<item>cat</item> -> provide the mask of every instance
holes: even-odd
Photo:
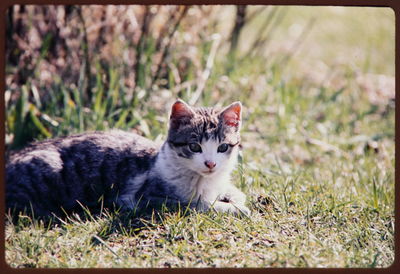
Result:
[[[242,106],[240,102],[235,102],[221,110],[215,108],[193,107],[178,99],[172,106],[167,139],[160,147],[150,140],[136,134],[118,130],[86,133],[34,143],[11,156],[6,166],[6,207],[13,212],[30,211],[37,216],[62,215],[66,213],[82,210],[82,205],[91,208],[118,206],[124,210],[135,210],[147,207],[151,208],[161,204],[189,206],[200,211],[212,209],[237,215],[250,215],[250,211],[245,205],[246,195],[230,183],[230,175],[236,164],[240,147],[240,133]]]

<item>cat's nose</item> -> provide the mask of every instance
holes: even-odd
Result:
[[[210,169],[214,168],[216,165],[216,163],[212,161],[205,161],[204,164]]]

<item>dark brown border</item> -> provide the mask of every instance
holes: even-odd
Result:
[[[343,6],[359,6],[382,7],[389,7],[393,9],[395,13],[395,27],[396,31],[395,44],[396,51],[395,58],[395,65],[396,77],[395,81],[396,89],[396,94],[399,93],[400,79],[398,73],[400,70],[400,57],[399,50],[400,40],[398,32],[400,28],[400,22],[397,15],[400,9],[400,1],[392,0],[324,0],[320,1],[316,0],[240,0],[234,1],[222,0],[150,0],[146,1],[142,0],[131,1],[127,0],[106,0],[102,1],[98,0],[1,0],[0,5],[0,89],[1,93],[0,98],[0,121],[2,121],[0,128],[0,170],[0,212],[4,212],[5,202],[4,196],[5,190],[4,177],[5,163],[4,159],[5,151],[5,142],[4,138],[5,134],[5,127],[4,123],[5,119],[4,97],[5,83],[5,17],[7,8],[12,5],[17,4],[40,4],[44,5],[53,4],[59,4],[63,5],[70,4],[171,4],[225,4],[282,5]],[[367,268],[290,268],[268,268],[264,269],[258,268],[236,269],[217,268],[167,269],[15,269],[11,268],[6,264],[5,257],[5,229],[4,217],[2,217],[0,228],[0,273],[7,273],[107,273],[126,273],[134,271],[144,273],[213,273],[217,272],[220,273],[230,271],[237,273],[243,272],[250,273],[260,273],[264,272],[275,273],[348,273],[400,273],[399,252],[400,252],[399,231],[400,224],[399,220],[400,204],[400,188],[398,180],[399,176],[399,163],[397,159],[399,155],[400,149],[397,145],[398,143],[400,129],[399,118],[399,110],[400,103],[396,99],[395,138],[396,142],[395,153],[395,256],[394,262],[390,267],[373,269]]]
[[[69,5],[78,4],[84,5],[95,4],[99,4],[103,5],[108,4],[153,4],[190,5],[196,4],[215,5],[221,4],[228,5],[238,5],[242,4],[261,5],[294,5],[299,6],[303,5],[324,6],[364,6],[387,7],[391,7],[394,9],[400,5],[394,0],[319,0],[321,1],[315,0],[239,0],[235,1],[231,0],[147,0],[149,1],[143,0],[3,0],[0,7],[4,8],[16,4],[30,5],[29,4],[53,5],[57,4],[62,5],[71,4]]]

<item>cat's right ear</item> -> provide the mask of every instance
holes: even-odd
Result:
[[[190,106],[180,99],[179,99],[173,104],[170,117],[170,124],[171,128],[177,129],[181,124],[186,123],[193,117],[195,113],[193,111]]]

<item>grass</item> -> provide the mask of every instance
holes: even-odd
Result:
[[[285,267],[388,267],[394,262],[394,130],[395,112],[393,100],[383,92],[387,89],[394,91],[394,36],[394,15],[389,9],[367,8],[304,8],[290,7],[277,12],[282,14],[273,38],[288,44],[296,40],[296,35],[283,37],[285,32],[306,26],[309,18],[315,18],[317,22],[296,52],[282,52],[277,49],[284,44],[269,44],[266,48],[273,60],[258,56],[241,59],[227,72],[223,41],[213,63],[213,70],[196,105],[224,105],[240,99],[244,106],[242,136],[244,149],[232,181],[248,195],[248,205],[252,212],[251,218],[242,218],[211,212],[163,212],[137,218],[106,211],[98,217],[87,213],[85,219],[75,215],[51,225],[26,216],[15,223],[7,222],[5,229],[6,262],[12,267]],[[179,84],[172,72],[168,77],[171,86],[131,90],[124,85],[124,69],[121,64],[110,64],[106,69],[99,64],[93,78],[94,92],[90,102],[85,101],[83,85],[66,85],[61,78],[55,76],[47,95],[35,96],[36,81],[28,81],[19,88],[7,87],[6,96],[19,91],[19,96],[7,102],[6,141],[9,150],[24,146],[29,140],[66,135],[87,130],[106,130],[114,127],[136,131],[150,139],[161,140],[165,138],[169,107],[177,96],[189,101],[196,89],[196,73],[188,74],[186,81],[194,81],[193,85],[174,91]],[[214,41],[205,39],[198,46],[199,61],[204,68]],[[264,20],[260,14],[248,31],[255,30]],[[355,47],[360,51],[362,57],[353,62]],[[279,61],[288,54],[290,58],[284,67]],[[230,14],[231,8],[227,7],[220,15]],[[387,34],[385,39],[366,39]],[[170,60],[173,66],[178,64],[176,56]],[[239,47],[245,53],[246,40]],[[347,27],[339,26],[331,22],[341,22]],[[370,21],[374,23],[368,26],[362,22]]]

